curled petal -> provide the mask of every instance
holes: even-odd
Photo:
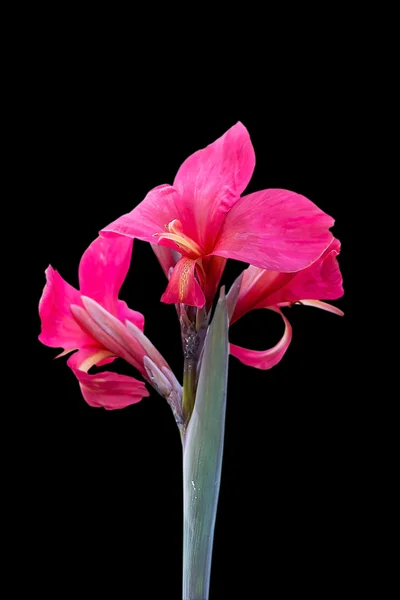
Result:
[[[292,338],[292,329],[290,323],[278,308],[270,308],[281,315],[285,325],[285,331],[280,341],[271,349],[263,351],[250,350],[230,343],[230,354],[236,357],[244,364],[260,369],[266,370],[271,368],[280,362],[289,346]]]
[[[107,238],[99,237],[89,246],[82,256],[79,267],[79,281],[81,294],[91,297],[102,305],[107,310],[117,316],[117,310],[118,294],[127,274],[131,260],[133,241],[129,238],[120,236]]]
[[[299,303],[299,304],[307,306],[311,306],[325,311],[330,312],[339,316],[344,316],[344,312],[340,309],[328,303],[316,300],[307,300],[302,299]]]
[[[237,301],[231,324],[247,312],[256,308],[265,308],[271,306],[289,306],[294,303],[301,302],[303,298],[310,298],[337,299],[343,295],[342,278],[337,260],[337,256],[340,250],[340,242],[334,238],[332,243],[314,263],[308,267],[295,273],[281,273],[274,271],[269,271],[252,266],[244,270],[241,276],[240,292]],[[313,302],[311,299],[305,302]]]
[[[46,283],[39,304],[39,312],[42,328],[38,339],[45,345],[56,348],[60,347],[65,349],[64,354],[85,345],[95,345],[93,338],[81,328],[74,318],[70,309],[71,304],[81,305],[80,296],[79,292],[64,280],[59,273],[49,266],[46,271]]]
[[[229,211],[214,250],[211,254],[243,261],[264,269],[283,272],[295,272],[312,264],[332,242],[332,235],[328,230],[334,223],[333,219],[322,211],[312,202],[300,194],[280,189],[269,189],[242,197]]]
[[[91,349],[86,349],[71,356],[67,363],[73,371],[79,382],[83,397],[90,406],[97,407],[103,407],[109,410],[122,408],[138,402],[144,397],[150,396],[143,382],[137,380],[131,377],[109,372],[98,373],[93,375],[86,372],[91,361],[99,362],[99,359],[94,356],[90,357]],[[95,351],[99,357],[99,352]]]
[[[162,296],[161,301],[168,304],[177,303],[183,303],[192,306],[203,307],[205,303],[205,297],[198,282],[195,277],[196,261],[186,257],[182,257],[173,270],[166,290]]]
[[[332,243],[318,260],[308,267],[292,275],[290,280],[278,289],[272,289],[264,296],[264,300],[258,304],[258,308],[267,305],[271,305],[280,304],[284,302],[289,303],[300,301],[305,298],[329,300],[337,299],[343,295],[343,282],[337,258],[340,248],[340,244],[338,240],[334,239]]]

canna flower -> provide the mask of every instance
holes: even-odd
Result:
[[[228,306],[234,307],[230,320],[231,325],[248,312],[255,309],[266,308],[274,311],[281,315],[285,325],[285,331],[280,341],[271,349],[264,351],[257,351],[230,344],[230,353],[245,364],[261,369],[269,369],[276,365],[282,358],[290,344],[292,337],[292,329],[289,322],[280,309],[295,304],[313,306],[343,316],[343,312],[336,307],[321,301],[337,299],[343,295],[342,278],[337,259],[340,249],[340,242],[335,238],[319,259],[310,266],[296,273],[283,273],[263,270],[253,266],[247,267],[232,286],[227,297]]]
[[[163,252],[155,251],[169,278],[169,283],[161,299],[164,303],[182,303],[192,306],[209,308],[219,283],[227,258],[249,263],[259,268],[282,273],[296,272],[307,267],[317,260],[332,241],[329,229],[334,223],[333,219],[302,195],[281,189],[264,190],[240,197],[251,179],[255,164],[255,155],[247,129],[239,122],[213,143],[190,156],[179,169],[172,186],[162,185],[151,190],[138,206],[106,227],[101,233],[105,235],[118,234],[142,240],[164,247]]]
[[[125,302],[117,298],[129,268],[133,243],[131,239],[122,237],[109,239],[99,237],[85,251],[79,264],[79,291],[70,285],[50,265],[46,271],[46,283],[39,305],[42,328],[39,340],[47,346],[64,348],[61,356],[77,350],[66,362],[77,378],[84,398],[89,405],[111,409],[122,408],[138,402],[149,394],[143,382],[131,377],[110,372],[87,373],[92,366],[101,366],[111,362],[118,356],[133,366],[165,396],[179,413],[180,387],[166,362],[143,333],[144,319],[142,314],[129,308]]]

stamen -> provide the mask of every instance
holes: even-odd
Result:
[[[192,258],[196,258],[205,254],[204,249],[195,241],[183,233],[183,228],[182,223],[177,219],[175,219],[165,226],[168,232],[169,233],[156,233],[152,235],[157,238],[160,242],[162,239],[174,241],[181,254],[185,254]]]

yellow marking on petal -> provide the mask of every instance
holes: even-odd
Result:
[[[109,351],[105,350],[101,350],[90,356],[83,361],[78,368],[80,370],[86,372],[95,364],[101,360],[108,357],[113,356],[113,353]]]
[[[77,350],[77,348],[72,348],[74,349],[66,349],[55,357],[55,359],[57,359],[66,355],[74,351],[75,350]]]
[[[303,300],[303,299],[298,302],[298,303],[302,305],[315,307],[330,312],[339,316],[344,316],[344,312],[342,310],[335,306],[328,303],[316,300],[307,299]]]
[[[190,273],[193,261],[189,259],[184,263],[180,276],[179,289],[179,297],[181,303],[186,295],[188,289],[190,278]]]
[[[96,377],[96,381],[92,381],[88,384],[80,383],[81,387],[88,391],[92,393],[98,393],[102,394],[104,391],[103,386],[100,384],[105,382],[107,380],[103,379],[97,379]]]

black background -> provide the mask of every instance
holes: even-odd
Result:
[[[24,433],[23,492],[18,499],[23,526],[20,548],[31,588],[58,597],[61,593],[104,593],[112,598],[180,598],[182,518],[180,438],[167,404],[154,393],[135,406],[111,413],[85,404],[75,379],[62,358],[54,362],[55,351],[37,342],[40,325],[37,310],[47,264],[52,264],[68,282],[76,286],[80,256],[102,227],[133,208],[153,186],[172,182],[179,165],[189,154],[213,141],[240,119],[248,129],[256,152],[256,169],[247,192],[278,186],[304,194],[337,220],[333,232],[342,242],[341,265],[346,296],[334,303],[346,312],[343,318],[304,306],[286,311],[293,326],[293,341],[281,364],[267,372],[251,369],[230,358],[226,435],[221,489],[215,537],[210,599],[249,598],[276,588],[284,594],[301,589],[314,598],[342,588],[352,567],[355,539],[359,534],[355,492],[359,454],[355,439],[353,314],[352,215],[358,203],[351,175],[353,151],[353,108],[345,92],[346,84],[331,64],[328,74],[316,73],[309,80],[300,68],[248,81],[240,98],[226,74],[212,81],[197,73],[190,87],[173,77],[173,65],[162,66],[141,80],[136,59],[130,67],[86,49],[72,56],[69,50],[46,51],[27,68],[29,99],[25,114],[24,149],[27,161],[26,177],[32,193],[26,279],[29,316],[28,349],[32,371],[19,422]],[[132,267],[119,296],[146,316],[145,332],[180,377],[182,366],[179,330],[174,308],[158,302],[167,282],[149,246],[135,241]],[[278,317],[263,310],[247,316],[232,328],[230,340],[257,350],[274,345],[283,331]],[[231,262],[222,281],[229,285],[244,266]],[[133,373],[117,360],[118,372]]]

